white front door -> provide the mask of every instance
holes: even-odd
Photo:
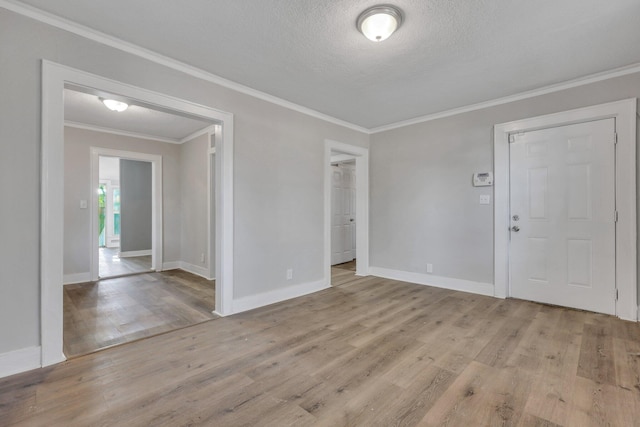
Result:
[[[606,119],[512,135],[510,139],[510,213],[511,217],[510,266],[510,284],[512,297],[615,315],[615,119]]]
[[[333,265],[351,261],[355,258],[355,169],[347,165],[340,165],[336,166],[332,166],[332,213],[331,236],[331,264]]]

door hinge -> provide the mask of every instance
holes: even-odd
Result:
[[[618,222],[618,211],[614,211],[614,222]]]
[[[515,136],[514,134],[510,134],[509,137],[509,143],[514,143],[515,141]]]
[[[619,297],[618,294],[618,289],[615,289],[615,299],[617,302]]]
[[[614,139],[613,137],[614,144],[615,146],[618,142],[618,136],[617,132],[614,132]]]

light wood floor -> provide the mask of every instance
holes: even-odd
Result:
[[[0,381],[0,425],[57,426],[113,425],[118,426],[166,426],[189,425],[222,426],[580,426],[637,426],[640,419],[640,326],[607,316],[513,300],[504,300],[371,277],[352,277],[337,286],[308,296],[91,354],[56,366],[19,375]]]
[[[150,256],[124,257],[124,258],[119,257],[119,248],[111,248],[101,247],[99,250],[99,277],[104,278],[118,276],[128,274],[150,271],[152,266],[152,257]]]
[[[107,347],[135,340],[210,320],[215,317],[211,313],[215,306],[214,291],[214,282],[180,270],[172,270],[160,273],[151,273],[97,281],[99,282],[64,286],[64,332],[63,336],[64,352],[67,357],[85,354]]]

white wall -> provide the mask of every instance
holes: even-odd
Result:
[[[208,160],[209,137],[207,133],[184,143],[180,145],[181,155],[181,161],[180,165],[181,179],[181,261],[202,268],[208,268],[207,255],[208,237],[207,239],[208,189]],[[204,263],[200,258],[204,253]]]
[[[493,284],[493,205],[479,205],[479,194],[493,194],[492,187],[472,187],[472,173],[493,170],[493,125],[505,122],[640,96],[640,73],[639,73],[520,101],[374,134],[371,138],[371,242],[371,266],[406,272],[426,274],[426,263],[433,263],[433,276]]]
[[[80,200],[91,201],[90,164],[90,147],[96,147],[160,155],[163,159],[163,172],[164,204],[163,219],[164,223],[163,234],[163,249],[165,262],[180,260],[180,149],[178,145],[69,127],[65,127],[65,198],[64,213],[65,220],[64,229],[64,275],[86,273],[90,272],[90,209],[80,209]]]
[[[0,99],[12,101],[0,103],[0,224],[3,243],[0,248],[0,353],[39,345],[40,258],[39,254],[40,196],[41,59],[46,59],[105,77],[229,112],[234,113],[235,149],[234,187],[235,205],[235,297],[252,295],[323,279],[323,141],[329,139],[364,146],[368,146],[368,135],[314,118],[231,90],[18,15],[0,8]],[[179,236],[165,235],[165,261],[179,260]],[[165,209],[177,209],[178,200],[165,200]],[[180,230],[180,220],[172,224],[165,223],[165,233],[172,229]],[[285,269],[294,268],[294,279],[286,281]],[[164,185],[177,186],[179,182],[166,180]]]

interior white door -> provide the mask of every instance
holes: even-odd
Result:
[[[331,265],[343,263],[343,239],[344,235],[343,230],[343,221],[344,203],[342,177],[342,169],[338,166],[332,166],[332,202],[331,206],[332,210],[331,223]]]
[[[351,261],[355,258],[355,169],[349,165],[337,165],[332,167],[332,202],[331,263],[333,265]]]
[[[510,213],[511,217],[510,266],[510,293],[513,297],[615,315],[615,119],[607,119],[529,132],[511,137],[510,150]]]
[[[344,187],[348,201],[348,219],[349,223],[347,237],[350,241],[350,245],[349,249],[345,255],[350,260],[356,259],[356,180],[355,165],[350,164],[348,165],[343,165],[343,177]]]

